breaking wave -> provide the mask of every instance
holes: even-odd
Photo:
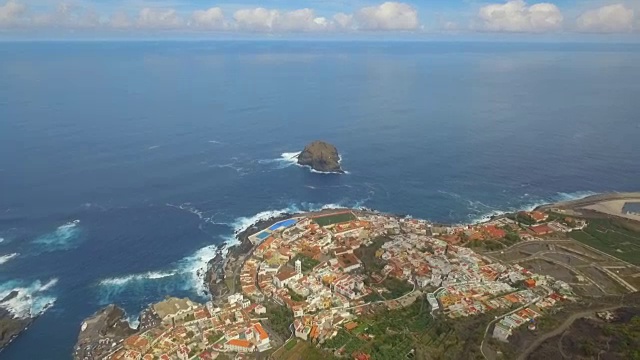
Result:
[[[13,292],[17,292],[15,296],[8,300],[0,303],[0,306],[6,310],[15,317],[22,319],[34,318],[42,314],[55,304],[56,298],[50,294],[50,290],[57,284],[58,279],[54,278],[43,284],[41,281],[37,280],[25,286],[24,282],[14,280],[0,284],[0,300],[5,298]]]
[[[40,236],[33,241],[34,244],[40,245],[42,251],[48,251],[67,250],[75,247],[80,237],[81,230],[79,226],[80,220],[74,220],[58,227],[55,231]]]
[[[128,316],[127,317],[127,321],[129,325],[130,328],[134,329],[138,329],[138,327],[140,323],[140,318],[139,314],[133,314]]]
[[[19,256],[19,253],[10,253],[12,254],[0,255],[0,265],[4,264],[16,257]]]
[[[300,166],[297,162],[297,157],[302,152],[285,152],[281,154],[280,158],[259,160],[258,161],[259,164],[275,164],[278,169],[281,169],[289,167],[293,165]]]
[[[100,285],[107,286],[122,286],[127,284],[131,282],[149,280],[154,280],[166,278],[175,275],[175,272],[145,272],[147,273],[129,275],[120,277],[116,277],[105,279],[100,281]]]
[[[258,164],[275,164],[277,169],[282,169],[287,168],[291,166],[296,166],[309,169],[311,172],[321,174],[338,174],[333,172],[326,172],[318,171],[306,165],[302,165],[298,164],[297,159],[301,152],[286,152],[282,153],[280,157],[275,159],[268,159],[258,160]],[[342,163],[342,158],[340,156],[339,163]],[[346,170],[344,173],[349,174]]]
[[[208,293],[204,279],[209,263],[218,253],[221,246],[213,244],[199,249],[192,254],[177,261],[173,264],[172,270],[154,271],[104,279],[99,282],[101,303],[109,303],[114,301],[117,296],[125,292],[136,291],[148,286],[157,286],[165,294],[176,290],[191,291],[202,297],[206,297]],[[224,245],[221,256],[226,256],[229,247],[238,244],[237,235],[259,221],[266,220],[286,214],[291,214],[329,209],[350,208],[360,207],[366,200],[351,202],[349,206],[341,203],[329,204],[320,204],[308,203],[292,204],[285,208],[260,212],[252,216],[239,217],[227,223],[214,222],[212,218],[207,216],[205,211],[201,211],[191,204],[173,205],[166,205],[190,212],[199,217],[203,221],[227,226],[231,231],[228,235],[223,237]]]

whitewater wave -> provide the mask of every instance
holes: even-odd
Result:
[[[293,165],[301,166],[297,162],[297,157],[302,152],[283,152],[279,158],[273,159],[268,159],[258,160],[258,164],[275,164],[277,169],[281,169],[289,167]]]
[[[80,236],[81,230],[79,226],[80,220],[74,220],[58,227],[55,231],[40,236],[32,242],[41,246],[41,250],[48,251],[67,250],[76,246]]]
[[[242,167],[236,165],[232,163],[227,163],[229,164],[215,164],[207,165],[211,168],[220,168],[218,169],[228,168],[234,170],[238,173],[242,175],[246,174],[246,169]]]
[[[291,203],[288,207],[280,209],[263,211],[249,217],[240,217],[235,219],[230,225],[234,230],[235,234],[241,233],[257,222],[267,220],[287,214],[295,214],[333,209],[361,209],[370,198],[367,198],[355,201],[346,201],[342,202],[325,204],[304,202],[298,203]]]
[[[26,285],[21,281],[14,280],[0,284],[0,299],[3,299],[13,292],[17,292],[17,295],[7,301],[0,303],[0,307],[2,307],[15,317],[22,319],[34,318],[42,314],[55,304],[56,298],[50,294],[51,290],[57,283],[59,279],[55,278],[43,284],[41,281],[37,280],[30,284]]]
[[[4,264],[16,257],[19,256],[19,253],[10,253],[12,254],[0,255],[0,265]]]
[[[0,237],[0,243],[3,243],[5,240],[3,237]]]
[[[146,149],[148,150],[152,150],[156,149],[160,147],[160,145],[152,145],[154,146],[150,146]]]
[[[286,152],[282,153],[280,157],[275,159],[268,159],[258,160],[258,164],[275,164],[277,169],[282,169],[287,168],[291,166],[296,166],[309,169],[312,173],[325,174],[332,174],[334,175],[338,173],[332,172],[328,172],[318,171],[307,165],[302,165],[298,164],[298,157],[301,152]],[[340,157],[338,162],[341,163],[342,162],[342,158]],[[344,174],[349,174],[349,172],[345,171]]]
[[[228,226],[233,232],[223,238],[224,242],[221,251],[218,245],[209,245],[197,250],[193,254],[175,262],[172,270],[154,271],[104,279],[98,283],[103,290],[101,296],[101,303],[108,303],[114,301],[114,297],[129,289],[141,286],[146,286],[155,281],[168,281],[162,283],[164,291],[172,291],[176,290],[193,291],[199,296],[206,297],[208,292],[204,279],[210,261],[220,252],[224,258],[228,253],[228,248],[239,243],[237,235],[256,223],[263,220],[267,220],[287,214],[292,214],[330,209],[355,208],[362,206],[367,199],[352,202],[348,205],[341,203],[324,204],[308,203],[292,204],[285,208],[260,212],[252,216],[240,217],[226,223],[214,222],[212,217],[208,217],[205,212],[198,209],[190,203],[179,205],[166,204],[169,206],[192,213],[204,222],[208,222]]]
[[[215,140],[209,140],[208,143],[215,144],[222,144],[222,142]]]
[[[218,247],[215,245],[209,245],[198,250],[192,255],[184,258],[178,262],[178,271],[187,282],[190,289],[193,289],[198,295],[203,297],[207,295],[208,291],[204,279],[208,266],[209,261],[215,257],[218,251]],[[224,255],[226,255],[226,251],[224,251]]]
[[[149,280],[154,280],[166,278],[175,275],[175,272],[165,272],[152,271],[144,273],[128,275],[124,276],[104,279],[100,281],[100,285],[107,286],[122,286],[126,285],[131,282]]]
[[[132,314],[127,317],[127,321],[131,329],[138,329],[140,322],[140,318],[139,314]]]

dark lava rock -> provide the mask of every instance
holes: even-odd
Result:
[[[314,141],[305,147],[303,151],[298,156],[298,164],[311,167],[314,170],[322,172],[339,173],[344,173],[340,165],[340,157],[336,148],[332,145],[322,141]]]
[[[14,317],[13,315],[3,308],[0,308],[0,350],[6,346],[14,339],[24,331],[26,330],[33,320],[32,318],[23,319]]]
[[[73,359],[96,359],[101,358],[109,354],[115,345],[120,343],[126,338],[135,333],[136,329],[131,329],[125,318],[125,312],[120,308],[112,304],[100,310],[92,316],[88,318],[83,322],[74,351]]]

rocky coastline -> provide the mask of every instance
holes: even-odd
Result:
[[[2,299],[0,299],[0,351],[1,351],[30,326],[36,317],[22,318],[18,318],[6,309],[2,307],[2,304],[7,302],[19,296],[19,292],[15,290],[12,291]]]
[[[77,360],[84,359],[93,359],[100,355],[108,354],[111,349],[115,344],[119,344],[125,339],[136,332],[138,329],[132,329],[125,317],[125,311],[117,306],[112,304],[97,312],[83,322],[76,344],[74,348],[73,358]]]
[[[296,216],[316,215],[344,210],[350,210],[359,215],[374,214],[380,215],[384,213],[368,208],[352,209],[339,209],[333,208],[324,210],[294,213],[286,213],[260,220],[242,230],[235,233],[237,244],[221,246],[214,257],[208,263],[205,274],[200,274],[209,292],[211,301],[218,303],[226,301],[226,296],[240,291],[239,273],[246,259],[249,258],[259,244],[254,244],[250,241],[249,237],[269,227],[275,223]],[[75,348],[74,359],[92,358],[86,351],[90,348],[95,349],[95,344],[101,344],[100,339],[109,339],[108,343],[118,343],[138,330],[130,328],[123,310],[114,305],[109,305],[98,312],[84,322]],[[155,320],[151,310],[145,310],[141,315],[139,329],[145,329],[147,324],[151,327]],[[392,217],[405,218],[411,216],[404,214],[385,214]],[[542,205],[540,208],[549,208],[558,206],[563,203]],[[597,195],[596,199],[601,200],[603,196],[619,196],[609,194]],[[594,201],[591,197],[579,201]],[[0,307],[0,321],[4,318]]]
[[[214,302],[224,301],[224,296],[235,292],[236,282],[238,273],[245,259],[251,254],[255,247],[249,239],[250,236],[269,227],[275,223],[290,218],[296,214],[286,213],[268,219],[260,220],[239,232],[234,235],[236,240],[240,243],[227,247],[228,252],[226,256],[223,255],[226,245],[221,247],[215,257],[209,261],[204,279],[207,288],[211,297]]]

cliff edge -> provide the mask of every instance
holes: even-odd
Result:
[[[88,359],[101,358],[110,352],[116,344],[120,344],[123,340],[136,332],[136,330],[129,327],[129,323],[125,319],[125,311],[114,305],[108,305],[83,322],[79,336],[74,351],[73,358],[78,360],[83,359]]]

